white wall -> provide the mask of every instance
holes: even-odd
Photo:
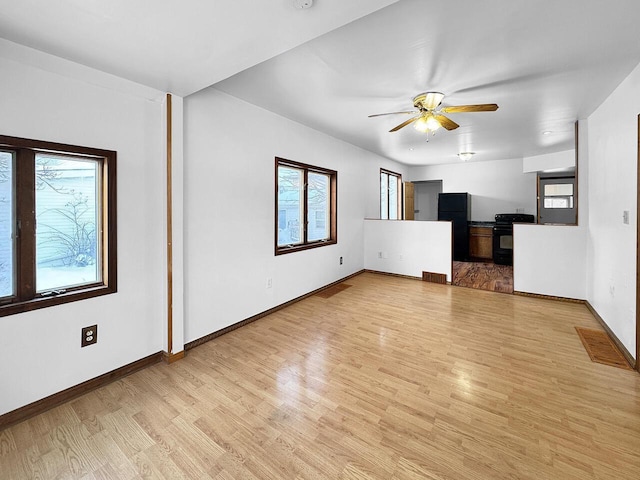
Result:
[[[451,250],[452,245],[451,230],[451,222],[413,221],[397,221],[365,220],[364,239],[364,263],[365,269],[417,277],[421,277],[423,271],[446,274],[449,283],[452,279],[452,269]]]
[[[580,121],[579,126],[578,195],[578,226],[544,225],[514,225],[514,290],[523,292],[578,299],[587,299],[587,280],[589,272],[586,264],[589,202],[588,180],[589,174],[586,121]]]
[[[523,172],[533,172],[562,169],[563,170],[574,167],[576,163],[575,158],[575,149],[530,157],[523,157]]]
[[[638,115],[640,111],[640,65],[621,84],[614,92],[588,119],[589,217],[589,228],[587,264],[589,279],[587,290],[588,300],[631,354],[635,356],[636,318],[636,263],[637,195]],[[623,210],[630,211],[630,224],[623,224]]]
[[[0,415],[7,412],[162,350],[163,309],[165,304],[164,275],[164,176],[162,152],[162,134],[161,93],[109,77],[104,83],[111,87],[97,86],[93,80],[102,78],[100,72],[91,71],[91,83],[26,65],[4,57],[2,61],[2,75],[0,132],[5,135],[108,149],[117,151],[118,210],[117,215],[118,253],[118,292],[114,294],[0,318]],[[81,327],[98,323],[98,344],[80,349]],[[125,91],[143,91],[146,98],[130,93],[120,93],[112,88],[116,83]],[[63,72],[68,64],[51,57],[49,61]],[[88,69],[75,65],[74,74]],[[157,96],[158,101],[148,100],[152,96]]]
[[[383,167],[404,174],[405,169],[398,164],[236,99],[210,87],[185,99],[185,234],[185,319],[185,342],[191,341],[245,319],[363,269],[363,218],[368,217],[379,218],[379,168]],[[274,255],[274,160],[275,156],[336,170],[338,174],[338,244],[279,256]],[[272,288],[266,288],[267,278],[272,278]],[[341,255],[345,263],[339,265]]]
[[[558,226],[515,224],[514,229],[514,291],[586,300],[586,228],[573,226]]]
[[[536,173],[523,173],[522,159],[507,159],[507,160],[459,162],[455,164],[424,166],[410,168],[406,180],[415,182],[427,180],[443,180],[443,192],[468,192],[472,195],[471,219],[475,221],[493,221],[496,213],[515,213],[517,208],[523,208],[526,214],[536,214]]]

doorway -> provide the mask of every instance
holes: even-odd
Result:
[[[421,221],[436,221],[438,216],[438,196],[443,190],[443,184],[442,180],[433,180],[431,181],[422,181],[414,182],[414,219]]]
[[[546,176],[540,173],[538,176],[538,224],[552,224],[577,225],[577,203],[575,199],[576,181],[575,174],[571,175],[556,176]]]
[[[468,236],[469,246],[468,257],[461,261],[452,260],[452,284],[457,286],[494,291],[504,293],[513,293],[513,267],[509,265],[496,265],[493,261],[493,228],[494,222],[488,221],[486,222],[471,222],[468,228]],[[443,192],[443,180],[430,180],[413,182],[414,196],[414,219],[418,221],[438,221],[438,195]]]

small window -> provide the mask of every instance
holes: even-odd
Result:
[[[0,316],[116,292],[116,265],[115,172],[116,152],[0,136]]]
[[[544,184],[544,208],[552,208],[573,209],[573,184],[569,183],[565,184]]]
[[[276,244],[275,253],[279,254],[336,243],[337,239],[337,215],[336,211],[337,189],[337,172],[278,158],[276,158]]]
[[[402,175],[382,169],[380,171],[380,219],[398,220],[402,218]]]

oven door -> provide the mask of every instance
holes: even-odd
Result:
[[[496,225],[493,229],[493,259],[495,264],[508,265],[513,265],[513,230],[512,225]]]

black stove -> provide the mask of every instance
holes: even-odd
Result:
[[[508,213],[504,214],[495,214],[495,221],[496,225],[511,225],[514,223],[534,223],[535,219],[534,215],[517,213]]]
[[[512,214],[495,214],[495,225],[493,228],[493,259],[495,264],[508,265],[513,265],[513,223],[535,223],[535,216],[528,214],[521,214],[516,213]]]

